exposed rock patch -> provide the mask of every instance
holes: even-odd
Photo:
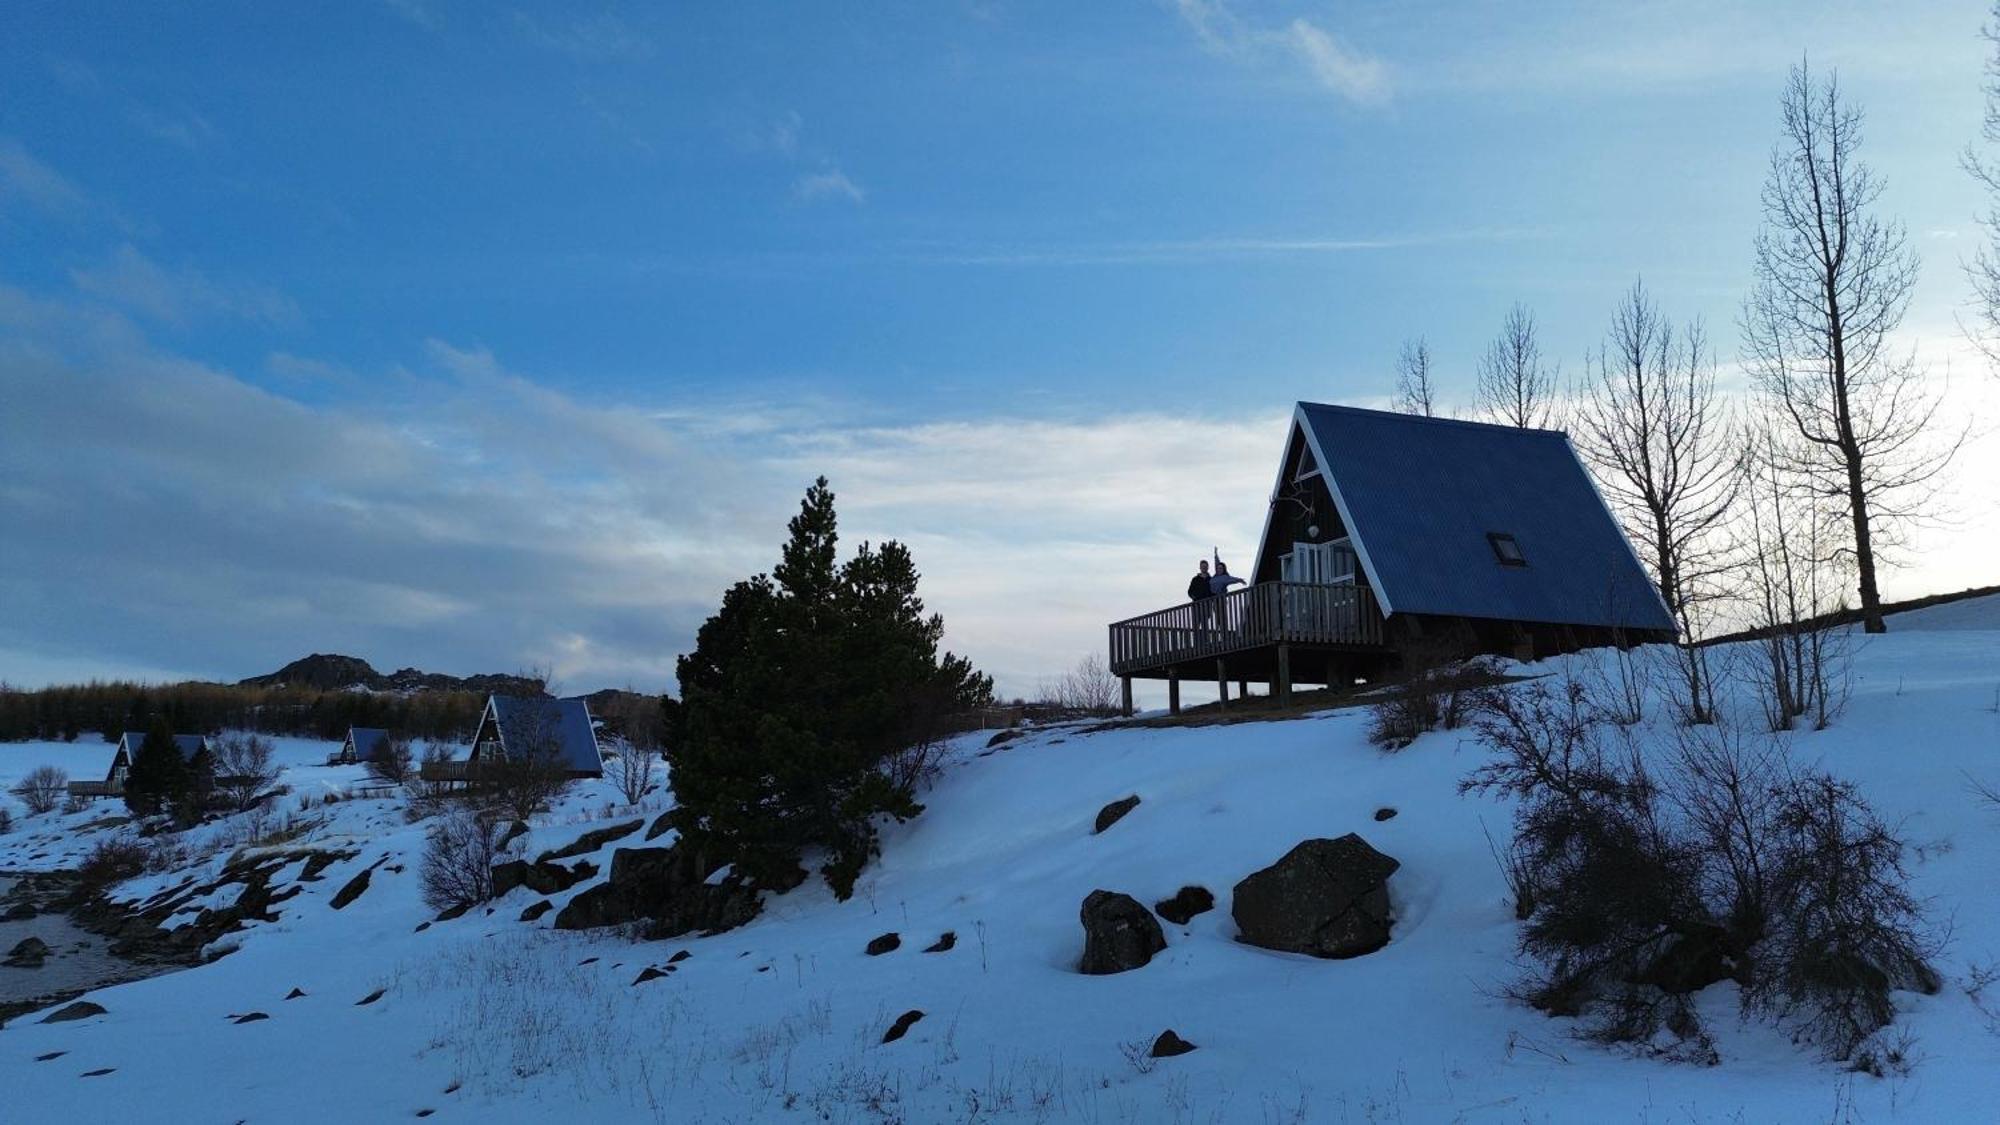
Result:
[[[954,948],[956,943],[956,935],[954,931],[945,931],[932,945],[924,949],[923,953],[939,953],[948,951]]]
[[[7,966],[19,968],[40,968],[51,951],[49,946],[38,937],[30,936],[17,943],[12,948],[3,963]]]
[[[1099,889],[1092,892],[1083,902],[1080,917],[1085,933],[1085,948],[1078,967],[1084,974],[1103,975],[1127,971],[1147,965],[1154,955],[1166,948],[1166,942],[1158,922],[1141,904],[1127,895]]]
[[[554,924],[557,929],[584,929],[647,920],[647,937],[666,938],[693,932],[713,933],[735,928],[754,918],[761,908],[761,890],[788,891],[806,876],[802,868],[788,885],[761,887],[707,859],[693,849],[680,843],[664,848],[620,848],[615,851],[606,880],[579,893],[557,914]]]
[[[920,1010],[912,1009],[899,1016],[885,1032],[881,1041],[885,1044],[899,1040],[904,1037],[914,1024],[924,1018],[925,1013]]]
[[[98,1004],[88,1001],[77,1001],[55,1011],[40,1021],[42,1023],[50,1023],[69,1022],[106,1014],[107,1010]]]
[[[364,869],[336,892],[329,904],[333,910],[340,910],[360,897],[368,888],[370,884],[372,869]]]
[[[1101,834],[1124,817],[1141,803],[1141,799],[1136,795],[1131,795],[1106,805],[1097,813],[1092,834]]]
[[[1185,925],[1195,916],[1212,910],[1214,906],[1214,897],[1206,888],[1194,885],[1188,885],[1182,887],[1174,896],[1156,903],[1154,909],[1160,916],[1177,925]]]
[[[1162,1032],[1152,1044],[1149,1053],[1152,1058],[1163,1058],[1179,1056],[1197,1049],[1196,1045],[1184,1039],[1170,1028]]]
[[[537,860],[538,864],[589,854],[598,850],[607,844],[636,832],[646,823],[642,820],[636,820],[586,832],[568,845],[544,854]]]
[[[881,935],[868,942],[864,952],[869,956],[879,956],[900,949],[901,941],[899,934],[894,932],[890,932]]]
[[[1392,919],[1386,881],[1401,865],[1351,833],[1336,839],[1310,839],[1299,844],[1273,865],[1248,876],[1234,887],[1231,912],[1240,930],[1238,940],[1264,948],[1336,959],[1357,956],[1377,950],[1389,940]]]

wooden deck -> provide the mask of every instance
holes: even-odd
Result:
[[[1386,653],[1383,616],[1371,590],[1364,586],[1266,582],[1200,602],[1191,602],[1118,622],[1109,626],[1111,672],[1125,680],[1128,698],[1132,678],[1165,679],[1173,683],[1172,706],[1178,711],[1178,683],[1182,678],[1271,682],[1275,691],[1288,695],[1293,681],[1333,683],[1347,656]]]

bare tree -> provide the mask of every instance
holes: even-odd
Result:
[[[441,912],[478,905],[493,898],[492,865],[501,852],[496,821],[471,809],[459,808],[448,812],[429,833],[420,871],[424,903]]]
[[[658,750],[643,749],[623,737],[615,739],[612,753],[606,757],[606,773],[628,805],[636,805],[652,790],[658,768],[663,764]]]
[[[1859,158],[1862,112],[1841,98],[1836,78],[1816,82],[1803,63],[1792,70],[1782,101],[1782,131],[1761,196],[1765,221],[1755,243],[1755,285],[1742,314],[1745,357],[1751,373],[1801,440],[1790,468],[1817,494],[1841,499],[1852,534],[1846,550],[1854,566],[1865,629],[1873,634],[1885,631],[1877,575],[1879,551],[1896,545],[1898,531],[1923,514],[1965,434],[1939,441],[1934,435],[1941,399],[1931,391],[1913,355],[1890,354],[1890,336],[1899,328],[1920,268],[1902,227],[1870,213],[1883,185]]]
[[[1055,679],[1045,690],[1045,701],[1063,711],[1095,715],[1108,715],[1120,709],[1121,686],[1117,677],[1112,675],[1102,655],[1092,654],[1083,658],[1071,669]]]
[[[1964,268],[1974,289],[1976,326],[1967,333],[1991,360],[2000,361],[2000,163],[1982,155],[1970,145],[1961,158],[1962,165],[1988,194],[1988,209],[1980,221],[1987,239]],[[1994,3],[1991,20],[1981,30],[1992,49],[1985,64],[1985,109],[1981,135],[1988,146],[2000,146],[2000,2]]]
[[[214,774],[216,787],[236,809],[245,810],[252,808],[275,782],[279,772],[274,757],[274,746],[269,739],[255,734],[235,732],[214,739]]]
[[[1426,341],[1421,336],[1404,342],[1397,360],[1397,409],[1404,413],[1433,417],[1438,413],[1436,389],[1434,383],[1432,357]]]
[[[510,814],[515,821],[527,821],[566,791],[573,782],[564,759],[557,711],[552,707],[524,711],[511,716],[505,727],[505,747],[491,759],[480,758],[475,779],[488,790],[494,805]]]
[[[1758,684],[1767,723],[1774,730],[1791,729],[1798,718],[1810,715],[1816,728],[1825,728],[1847,699],[1848,671],[1845,627],[1832,624],[1843,556],[1840,547],[1838,499],[1821,495],[1787,470],[1798,456],[1785,448],[1789,434],[1774,423],[1757,431],[1743,460],[1743,543],[1755,638],[1753,680]]]
[[[384,784],[399,785],[405,784],[412,775],[414,764],[414,755],[408,740],[393,736],[386,736],[378,741],[365,760],[364,764],[369,777]]]
[[[1484,413],[1505,424],[1523,428],[1546,428],[1554,419],[1558,371],[1543,362],[1535,317],[1525,306],[1517,303],[1509,312],[1498,335],[1480,361],[1478,376],[1478,401]]]
[[[38,815],[55,810],[67,793],[68,775],[61,769],[51,765],[43,765],[32,770],[14,787],[14,793],[23,803],[31,815]]]
[[[1714,363],[1699,320],[1679,329],[1663,316],[1638,281],[1617,310],[1581,389],[1575,431],[1627,533],[1636,544],[1678,629],[1684,717],[1694,723],[1712,722],[1715,710],[1713,682],[1705,650],[1694,645],[1708,610],[1725,592],[1721,579],[1729,565],[1725,526],[1740,479],[1734,428],[1717,396]]]

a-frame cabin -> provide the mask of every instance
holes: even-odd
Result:
[[[1675,630],[1668,610],[1564,433],[1310,403],[1298,403],[1288,433],[1249,584],[1230,593],[1121,621],[1110,626],[1111,669],[1125,681],[1128,712],[1131,678],[1167,679],[1173,710],[1184,678],[1216,682],[1267,682],[1282,697],[1296,684],[1338,684],[1377,674],[1419,648],[1457,656],[1489,651],[1527,659],[1590,646],[1671,641]]]

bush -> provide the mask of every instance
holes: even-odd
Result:
[[[500,854],[498,826],[493,819],[466,808],[457,808],[445,815],[429,833],[421,867],[422,896],[427,906],[440,912],[473,907],[493,898],[492,866]]]
[[[78,874],[88,888],[99,889],[141,874],[145,871],[148,855],[146,846],[134,838],[120,836],[99,841],[86,855],[78,868]]]
[[[1460,661],[1448,659],[1447,649],[1433,648],[1428,652],[1419,648],[1406,656],[1407,671],[1403,682],[1387,687],[1370,707],[1369,741],[1387,749],[1400,749],[1432,729],[1456,730],[1467,722],[1477,690],[1497,674],[1490,659],[1481,657]]]
[[[1519,945],[1530,968],[1517,993],[1543,1011],[1582,1018],[1587,1038],[1637,1045],[1676,1057],[1714,1061],[1714,1048],[1691,1002],[1692,994],[1721,979],[1737,980],[1745,1014],[1768,1017],[1837,1059],[1848,1059],[1893,1018],[1892,989],[1938,987],[1921,910],[1905,889],[1904,845],[1848,783],[1792,765],[1778,742],[1752,742],[1724,726],[1681,728],[1671,752],[1650,767],[1631,731],[1610,728],[1583,685],[1569,681],[1482,692],[1475,726],[1497,756],[1463,780],[1461,790],[1497,792],[1519,798],[1508,865],[1525,921]]]
[[[215,757],[214,770],[216,787],[224,794],[232,807],[240,811],[254,807],[276,781],[278,775],[273,745],[270,740],[258,735],[238,732],[222,736],[215,740]]]
[[[15,788],[14,792],[27,808],[30,815],[39,815],[55,810],[67,794],[68,775],[60,768],[50,765],[35,767]]]
[[[391,736],[379,741],[364,762],[369,777],[386,784],[403,785],[410,779],[413,771],[413,753],[408,740]]]
[[[11,810],[0,806],[0,836],[13,831],[13,816]]]
[[[621,737],[617,742],[614,754],[606,758],[605,767],[606,775],[617,788],[627,805],[637,805],[653,788],[654,779],[662,761],[658,752],[639,748]]]

